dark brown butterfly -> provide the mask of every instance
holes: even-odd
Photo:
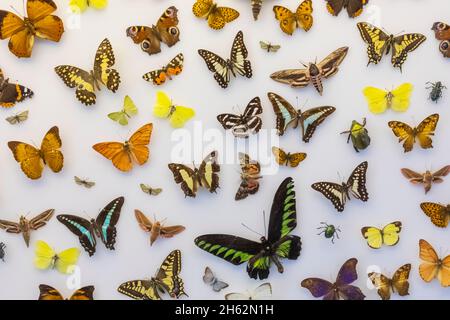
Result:
[[[327,2],[327,11],[334,16],[338,16],[342,9],[346,8],[349,17],[352,18],[358,17],[362,12],[363,10],[363,6],[367,4],[370,0],[326,0]]]
[[[237,192],[235,196],[235,201],[245,199],[248,195],[256,193],[259,189],[259,182],[258,180],[262,178],[261,174],[261,169],[260,164],[256,161],[251,160],[247,154],[243,153],[239,153],[240,164],[242,173],[241,174],[241,183]]]
[[[13,107],[16,103],[21,102],[27,98],[31,98],[34,94],[33,91],[21,85],[9,83],[9,79],[5,79],[2,69],[0,69],[0,106],[7,108]]]
[[[47,285],[42,284],[39,286],[40,294],[38,300],[64,300],[64,298],[59,291],[52,287]],[[93,297],[94,286],[87,286],[79,289],[74,292],[70,298],[65,300],[94,300]]]
[[[444,57],[449,58],[450,58],[450,27],[448,24],[441,22],[435,22],[433,25],[432,29],[435,33],[435,37],[436,39],[441,41],[439,45],[440,52],[442,53]]]
[[[424,173],[418,173],[412,170],[405,168],[401,168],[401,172],[411,183],[416,184],[423,184],[425,193],[428,193],[434,183],[443,183],[443,178],[450,173],[450,164],[444,167],[433,173],[428,170]]]
[[[391,279],[380,273],[371,272],[367,275],[371,281],[376,288],[379,295],[383,300],[389,300],[391,296],[391,290],[392,293],[397,292],[400,296],[404,296],[409,295],[409,283],[408,281],[411,268],[411,264],[406,264],[397,269]]]
[[[150,55],[161,52],[161,42],[165,43],[167,46],[171,47],[179,41],[180,31],[177,26],[179,21],[177,14],[178,10],[175,6],[171,6],[163,13],[156,24],[151,27],[145,26],[132,26],[128,28],[126,32],[128,37],[131,37],[135,44],[139,44],[142,50]]]

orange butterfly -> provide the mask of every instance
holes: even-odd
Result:
[[[447,255],[444,259],[439,258],[435,250],[426,240],[420,239],[419,242],[419,258],[424,261],[419,265],[419,273],[421,277],[425,282],[430,282],[436,277],[444,288],[450,286],[450,255]]]
[[[55,42],[59,42],[64,30],[64,26],[62,20],[55,15],[51,15],[57,8],[56,4],[51,0],[27,0],[27,17],[21,18],[15,14],[7,11],[0,10],[0,39],[5,39],[10,38],[9,43],[9,50],[15,55],[20,58],[26,58],[31,57],[35,36]]]
[[[123,143],[119,142],[106,142],[94,144],[93,149],[101,154],[106,158],[112,161],[113,165],[118,169],[124,172],[129,172],[133,166],[132,158],[140,165],[144,165],[148,160],[149,156],[149,150],[148,146],[154,124],[150,123],[143,126],[134,133],[128,140]]]

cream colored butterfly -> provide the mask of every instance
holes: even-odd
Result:
[[[84,12],[87,8],[87,7],[91,7],[97,9],[101,9],[105,8],[108,4],[108,0],[70,0],[70,1],[69,5],[73,13],[80,13]]]
[[[56,268],[60,272],[66,274],[70,274],[73,270],[72,271],[73,266],[77,264],[78,258],[80,254],[80,250],[77,248],[70,248],[59,253],[57,253],[45,242],[40,240],[36,242],[35,256],[34,263],[37,268],[43,270]]]
[[[410,97],[414,86],[410,83],[404,83],[392,91],[387,91],[373,87],[366,87],[363,91],[363,93],[366,98],[368,105],[370,111],[375,114],[379,114],[385,112],[389,108],[397,112],[404,112],[408,110],[410,103]]]
[[[190,108],[181,106],[177,106],[173,104],[169,96],[161,91],[157,91],[156,102],[154,106],[153,113],[156,117],[163,118],[168,118],[172,127],[176,128],[180,128],[184,126],[186,122],[190,120],[195,114],[194,110]]]

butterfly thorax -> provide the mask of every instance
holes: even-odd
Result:
[[[36,33],[35,27],[31,20],[27,17],[24,17],[24,25],[26,29],[28,29],[29,32],[33,35],[37,34]]]
[[[175,105],[171,105],[169,110],[169,114],[168,114],[167,118],[170,118],[176,110],[176,106]],[[170,79],[170,76],[169,77]]]
[[[227,59],[226,64],[228,71],[229,69],[235,78],[236,76],[236,74],[234,65],[233,61],[232,61],[229,59]]]
[[[91,219],[90,222],[91,227],[90,227],[95,234],[98,238],[103,239],[102,235],[101,237],[101,232],[100,228],[97,224],[95,220],[96,219]]]
[[[389,91],[385,98],[388,106],[390,109],[392,105],[393,95],[391,91]]]
[[[101,91],[101,86],[100,88],[99,80],[94,71],[92,70],[91,69],[90,74],[93,80],[95,87],[98,91]],[[109,68],[108,70],[105,71],[108,72],[109,72]]]
[[[391,34],[387,40],[386,41],[386,55],[388,55],[390,53],[391,47],[394,42],[394,35]]]
[[[213,13],[217,11],[217,3],[213,3],[210,8],[205,17],[206,17],[207,20],[209,16]]]

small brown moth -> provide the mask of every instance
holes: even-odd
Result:
[[[160,237],[166,238],[170,238],[180,233],[185,230],[185,226],[178,225],[165,227],[161,221],[156,220],[153,222],[148,218],[139,210],[135,209],[135,216],[141,229],[145,231],[150,233],[150,246]]]
[[[434,183],[442,183],[443,181],[442,177],[447,176],[450,172],[450,165],[448,165],[433,173],[428,170],[424,173],[418,173],[412,170],[405,168],[401,168],[401,172],[411,183],[416,184],[424,184],[425,193],[428,193]]]

